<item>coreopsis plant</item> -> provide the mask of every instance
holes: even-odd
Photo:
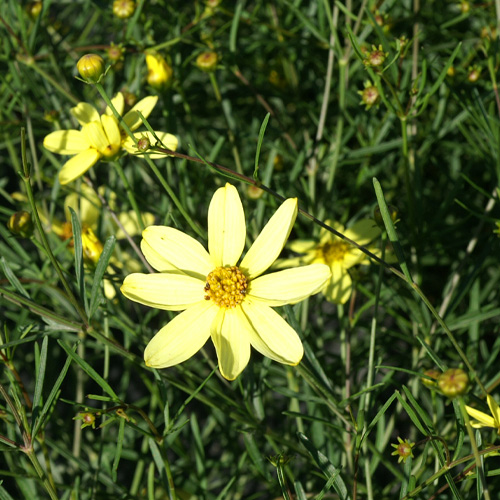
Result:
[[[297,333],[272,307],[296,303],[321,290],[330,277],[328,265],[316,264],[262,275],[273,263],[281,251],[289,235],[297,215],[297,199],[286,199],[271,218],[239,264],[245,244],[246,230],[244,210],[237,189],[229,183],[216,191],[209,206],[208,219],[208,253],[198,241],[174,228],[163,226],[151,226],[144,230],[141,248],[147,260],[160,273],[148,274],[132,274],[126,277],[121,288],[122,293],[130,299],[148,306],[173,311],[183,311],[157,333],[147,346],[144,354],[146,365],[156,368],[165,368],[181,363],[195,354],[211,336],[216,349],[220,372],[226,379],[234,380],[248,364],[252,346],[263,355],[284,364],[297,365],[303,356],[303,346]]]
[[[128,136],[122,126],[113,114],[109,106],[102,115],[89,103],[81,102],[70,111],[82,127],[82,130],[59,130],[51,133],[46,136],[43,143],[45,148],[54,153],[65,155],[75,155],[65,163],[59,173],[59,180],[61,184],[68,184],[82,175],[100,160],[114,160],[124,151],[130,154],[138,155],[138,151],[134,140]],[[140,101],[129,111],[123,116],[123,120],[132,132],[143,124],[138,112],[146,119],[150,114],[158,101],[158,96],[148,96]],[[154,132],[167,149],[176,150],[178,143],[177,138],[171,134],[164,132]],[[123,94],[119,91],[111,101],[119,115],[123,114],[125,103]],[[148,131],[134,133],[135,138],[148,137],[152,145],[157,143],[156,138]],[[147,154],[151,159],[157,159],[166,156],[159,153]]]
[[[500,406],[496,402],[491,395],[487,394],[487,401],[491,414],[491,416],[487,414],[469,406],[465,406],[467,413],[475,420],[471,421],[471,427],[477,428],[490,427],[495,429],[500,436]]]
[[[317,263],[326,264],[331,270],[331,276],[322,291],[328,301],[339,304],[347,303],[352,291],[352,280],[348,270],[358,264],[366,264],[370,262],[363,252],[325,229],[321,229],[319,241],[311,240],[298,240],[291,242],[288,246],[292,251],[304,255],[278,261],[276,268]],[[352,227],[345,229],[344,226],[326,221],[326,223],[360,245],[365,246],[369,244],[380,234],[380,230],[374,221],[370,219],[364,219],[355,223]],[[370,248],[371,252],[377,254],[378,250],[374,248]]]

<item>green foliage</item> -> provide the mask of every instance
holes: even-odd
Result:
[[[492,429],[471,430],[463,400],[448,401],[423,373],[430,368],[462,367],[472,379],[465,403],[487,413],[486,392],[500,402],[499,266],[500,106],[497,79],[500,57],[498,2],[257,0],[136,1],[134,14],[124,19],[114,16],[111,2],[98,0],[25,2],[3,0],[0,18],[0,499],[119,499],[219,500],[436,498],[443,499],[497,498],[500,482],[498,434]],[[301,337],[306,355],[297,367],[280,365],[253,351],[249,365],[234,382],[221,377],[212,343],[181,365],[156,371],[144,365],[143,352],[151,337],[178,313],[141,306],[119,293],[125,275],[153,272],[140,250],[140,231],[152,223],[177,228],[206,244],[208,206],[215,190],[229,181],[237,186],[247,215],[248,244],[252,243],[283,198],[297,197],[301,211],[289,239],[318,240],[321,228],[336,222],[348,228],[380,209],[382,236],[361,251],[370,253],[362,265],[348,269],[354,286],[347,304],[328,303],[322,293],[278,310]],[[43,139],[54,130],[81,129],[69,110],[80,102],[89,102],[101,113],[118,90],[124,93],[128,105],[151,94],[159,100],[140,130],[169,132],[179,139],[178,153],[153,160],[126,154],[96,164],[75,181],[61,186],[57,175],[69,157],[45,149]],[[77,79],[76,62],[87,52],[101,55],[108,70],[97,85]],[[145,52],[161,54],[173,74],[159,91],[148,85]],[[30,212],[36,229],[30,238],[13,235],[6,227],[11,216],[22,210]],[[399,437],[415,443],[411,457],[401,464],[392,453]],[[218,54],[215,71],[202,72],[195,58],[207,50]],[[381,95],[374,106],[359,101],[367,80]],[[380,67],[369,62],[368,54],[379,48],[385,57]],[[157,153],[162,147],[156,135],[150,146]],[[78,202],[66,208],[67,196],[76,194]],[[121,58],[109,57],[112,47],[121,49]],[[285,247],[282,258],[296,256]]]

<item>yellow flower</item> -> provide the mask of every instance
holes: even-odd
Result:
[[[127,135],[112,113],[111,109],[107,107],[105,113],[100,115],[94,107],[87,103],[81,102],[75,107],[71,109],[71,113],[82,126],[82,130],[61,130],[53,132],[46,136],[43,143],[45,148],[52,152],[65,155],[76,155],[65,163],[59,173],[59,180],[61,184],[67,184],[82,175],[100,159],[108,160],[116,158],[122,149],[131,154],[137,154],[137,149],[133,140]],[[155,96],[148,96],[140,101],[128,112],[123,117],[124,121],[133,132],[142,124],[138,111],[147,119],[159,98]],[[163,132],[155,132],[159,139],[168,149],[175,150],[178,143],[176,136]],[[111,101],[120,115],[124,112],[124,95],[119,92]],[[139,139],[146,136],[150,139],[151,144],[156,144],[156,140],[151,132],[139,132],[134,135]],[[155,159],[164,157],[164,154],[149,154],[149,157]]]
[[[328,301],[342,304],[346,303],[352,291],[352,281],[348,271],[352,267],[357,264],[363,264],[368,262],[366,255],[358,249],[323,228],[320,233],[319,243],[313,240],[297,240],[288,245],[291,250],[304,255],[300,257],[282,260],[277,263],[279,268],[286,266],[294,266],[306,264],[321,263],[328,265],[332,273],[331,278],[322,291]],[[366,219],[356,222],[352,227],[345,229],[341,224],[332,224],[329,220],[326,223],[360,245],[366,246],[380,234],[380,230],[373,220]],[[377,253],[377,249],[370,249],[373,253]]]
[[[488,393],[487,398],[487,402],[492,416],[489,415],[471,407],[465,406],[467,412],[470,416],[476,420],[471,421],[471,426],[475,428],[490,427],[495,428],[500,436],[500,407],[492,397]]]
[[[246,229],[244,210],[236,188],[229,183],[215,192],[208,210],[208,253],[198,241],[174,228],[162,226],[151,226],[144,230],[141,248],[147,260],[160,273],[152,274],[131,274],[125,278],[121,291],[127,298],[151,307],[174,311],[183,311],[157,333],[146,348],[144,356],[147,365],[156,368],[166,368],[185,361],[196,353],[210,337],[215,345],[221,374],[228,380],[234,380],[248,364],[251,346],[265,356],[284,364],[297,365],[303,356],[303,346],[297,333],[271,307],[296,303],[321,290],[330,276],[329,267],[319,264],[281,271],[261,276],[272,264],[284,246],[297,215],[297,199],[287,199],[270,219],[241,262],[237,265],[245,245]]]
[[[95,268],[103,250],[103,244],[95,234],[100,226],[103,234],[114,234],[118,240],[125,237],[124,231],[108,218],[102,219],[102,209],[100,200],[92,188],[85,184],[81,184],[81,193],[74,192],[65,197],[64,206],[66,220],[63,222],[56,219],[52,220],[51,230],[64,241],[73,237],[71,220],[70,207],[77,213],[81,226],[81,231],[83,255],[85,264],[91,268]],[[140,265],[127,251],[121,251],[117,244],[114,254],[110,258],[107,273],[111,276],[115,274],[114,268],[120,269],[124,268],[131,272],[140,270]],[[118,212],[117,216],[125,231],[131,236],[137,235],[139,231],[139,226],[135,212],[132,210],[127,212]],[[116,295],[115,287],[110,279],[104,279],[104,294],[109,299],[113,299]],[[143,221],[147,225],[153,224],[154,215],[146,212],[142,214]],[[115,211],[115,193],[111,192],[109,202],[111,208]],[[39,212],[43,225],[49,226],[49,222],[41,210]],[[73,249],[72,241],[68,246]]]
[[[156,89],[161,89],[167,87],[171,81],[173,71],[171,67],[161,55],[157,53],[148,53],[146,56],[146,63],[148,71],[147,78],[148,85]]]

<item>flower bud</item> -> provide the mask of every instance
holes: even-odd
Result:
[[[86,54],[80,58],[77,64],[77,68],[81,77],[89,83],[96,83],[100,80],[103,75],[105,71],[105,64],[103,59],[101,56],[94,54]]]
[[[210,72],[215,71],[218,61],[218,57],[216,53],[212,51],[205,51],[198,55],[196,60],[196,64],[200,70],[206,72]]]
[[[37,0],[39,1],[35,1],[29,2],[26,6],[26,11],[31,19],[34,20],[39,16],[42,10],[43,5],[41,0]]]
[[[123,60],[124,49],[123,48],[120,44],[116,45],[112,41],[109,47],[108,47],[106,51],[108,59],[109,59],[110,63],[114,65]]]
[[[398,456],[398,462],[399,464],[402,460],[404,464],[409,457],[413,458],[412,448],[415,444],[414,442],[410,442],[407,438],[403,441],[399,436],[397,444],[392,444],[390,445],[396,449],[391,455]]]
[[[364,89],[357,92],[361,97],[360,105],[365,105],[365,109],[368,110],[373,106],[377,104],[380,100],[380,94],[377,88],[368,80],[364,82]]]
[[[260,188],[255,185],[251,184],[247,186],[247,196],[251,199],[255,200],[260,198],[263,195],[264,191]]]
[[[447,370],[438,377],[437,381],[438,387],[445,396],[452,398],[463,394],[468,390],[469,378],[467,374],[464,370],[457,368],[453,368]]]
[[[469,67],[468,72],[467,78],[469,82],[474,83],[478,81],[481,75],[481,68],[476,65]]]
[[[372,45],[372,50],[367,52],[366,56],[363,62],[365,66],[373,67],[376,68],[382,66],[386,59],[389,54],[383,51],[382,44],[378,48]]]
[[[121,19],[126,19],[132,16],[135,11],[136,6],[134,0],[114,0],[113,5],[113,14],[117,17]]]
[[[30,237],[33,233],[33,223],[30,212],[25,211],[19,211],[12,215],[9,219],[7,223],[7,227],[13,234],[22,236],[23,237]]]
[[[82,429],[86,427],[91,426],[94,430],[95,428],[95,422],[96,418],[94,414],[89,412],[82,412],[73,418],[73,420],[82,420]]]
[[[147,81],[150,86],[158,90],[166,88],[171,82],[173,71],[171,67],[161,55],[157,53],[148,53],[146,56],[146,63],[148,70]]]
[[[142,137],[138,140],[137,145],[137,149],[142,153],[146,152],[150,147],[151,146],[150,141],[148,137]]]

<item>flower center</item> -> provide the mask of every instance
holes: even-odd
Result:
[[[344,255],[348,252],[349,248],[348,244],[342,241],[327,242],[323,246],[319,248],[318,253],[320,257],[323,257],[324,261],[329,265],[335,262],[339,262],[344,260]]]
[[[211,300],[220,307],[229,308],[233,308],[240,304],[245,297],[248,284],[247,279],[236,265],[231,267],[218,267],[208,274],[204,289],[206,293],[205,300]]]

